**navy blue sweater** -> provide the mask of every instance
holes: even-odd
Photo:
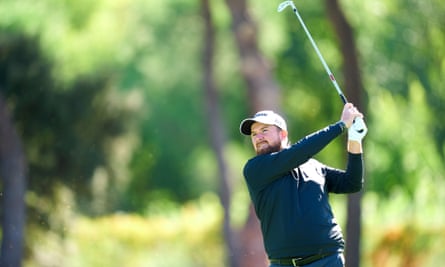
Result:
[[[304,138],[293,145],[279,152],[257,156],[249,160],[244,167],[244,174],[248,189],[257,215],[260,220],[265,249],[270,258],[302,257],[325,252],[342,252],[344,248],[344,239],[340,228],[332,212],[329,202],[328,193],[350,193],[360,191],[363,185],[363,164],[362,154],[348,154],[348,162],[346,171],[333,168],[325,165],[311,158],[343,132],[341,126],[337,123]]]

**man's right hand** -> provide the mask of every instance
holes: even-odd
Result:
[[[345,124],[347,128],[350,128],[354,121],[356,117],[363,118],[363,114],[357,110],[357,108],[351,103],[346,103],[344,106],[341,117],[341,122],[342,120]]]

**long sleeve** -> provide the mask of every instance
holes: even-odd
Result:
[[[341,124],[337,123],[329,126],[312,134],[307,136],[291,146],[279,152],[257,156],[248,161],[244,168],[244,176],[252,188],[261,188],[265,186],[269,183],[281,177],[293,169],[305,162],[319,152],[334,139],[342,133],[342,129]]]
[[[358,154],[348,153],[348,161],[346,171],[341,170],[327,167],[326,170],[326,176],[328,191],[334,193],[352,193],[360,191],[362,189],[364,182],[364,167],[362,154]]]

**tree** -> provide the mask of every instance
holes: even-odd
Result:
[[[226,0],[226,3],[229,8],[232,20],[232,29],[238,49],[242,74],[247,86],[250,108],[251,113],[263,109],[269,109],[280,110],[280,95],[278,86],[274,79],[268,63],[258,47],[257,25],[251,17],[247,8],[247,2],[244,0],[240,1],[234,0]]]
[[[26,175],[27,169],[25,157],[21,141],[3,97],[0,94],[0,177],[3,185],[0,192],[0,198],[2,234],[2,238],[0,256],[0,267],[16,267],[21,266],[23,252],[25,217],[25,203]],[[0,55],[3,54],[0,47]]]
[[[364,113],[366,113],[364,107],[362,99],[363,86],[359,69],[358,58],[353,35],[353,31],[341,9],[337,0],[326,0],[325,5],[339,41],[342,54],[345,80],[346,95],[349,97],[348,101],[354,103]],[[360,192],[348,195],[347,207],[346,248],[346,265],[349,267],[358,267],[360,264],[360,256],[361,216],[361,206],[362,190]]]
[[[250,110],[252,114],[259,110],[270,109],[280,111],[280,95],[278,86],[272,76],[272,73],[267,62],[258,47],[257,27],[250,15],[247,8],[247,2],[244,0],[226,0],[226,3],[229,8],[232,20],[232,29],[238,49],[242,74],[247,86]],[[245,225],[240,235],[242,246],[242,255],[240,266],[261,266],[267,264],[266,255],[262,246],[262,237],[258,220],[255,216],[254,208],[250,206],[248,217]]]
[[[2,194],[2,228],[4,232],[2,242],[2,259],[5,264],[15,261],[11,266],[18,266],[21,255],[21,248],[24,243],[22,230],[25,224],[25,214],[24,197],[25,191],[42,202],[47,201],[53,205],[39,205],[34,201],[27,202],[27,223],[53,231],[63,231],[63,225],[53,226],[48,218],[50,213],[53,217],[57,216],[52,209],[59,202],[53,200],[60,185],[65,186],[76,192],[77,202],[84,213],[97,214],[112,210],[114,201],[113,194],[107,195],[108,204],[96,209],[89,204],[94,197],[90,184],[94,172],[99,165],[109,171],[109,191],[116,190],[113,186],[113,172],[108,161],[109,145],[112,139],[122,133],[125,128],[123,122],[128,113],[122,109],[112,109],[113,105],[108,97],[108,73],[98,73],[93,77],[77,77],[72,84],[65,86],[56,83],[51,77],[52,65],[41,53],[38,39],[18,33],[4,33],[0,37],[0,92],[2,96],[0,126],[0,176],[3,181]],[[28,178],[25,184],[25,174]]]
[[[218,193],[223,209],[223,234],[228,254],[228,266],[234,267],[239,266],[239,258],[237,246],[236,234],[231,225],[231,218],[230,214],[231,206],[231,190],[228,175],[227,163],[224,156],[224,148],[227,142],[226,132],[223,123],[219,102],[219,98],[213,72],[214,59],[215,33],[210,6],[208,0],[202,0],[202,13],[204,24],[204,46],[202,59],[203,73],[203,88],[205,95],[205,103],[211,146],[215,154],[217,160],[219,179]]]

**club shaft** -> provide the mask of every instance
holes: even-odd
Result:
[[[295,5],[291,1],[291,5],[295,14],[297,17],[300,23],[311,43],[316,53],[322,64],[328,75],[336,90],[344,104],[346,104],[347,100],[342,91],[329,67],[323,57],[309,31],[304,22],[297,9]]]
[[[286,1],[279,5],[278,11],[282,11],[285,8],[290,5],[293,9],[293,10],[305,32],[311,43],[316,53],[327,73],[329,77],[341,99],[344,104],[348,102],[346,98],[336,80],[333,74],[325,61],[323,57],[304,22],[299,13],[296,7],[293,2],[294,1],[289,0],[291,1]],[[363,120],[361,117],[357,117],[354,119],[354,123],[358,123],[358,125],[364,125]],[[358,132],[362,132],[364,129],[362,128],[360,129],[354,129]]]

